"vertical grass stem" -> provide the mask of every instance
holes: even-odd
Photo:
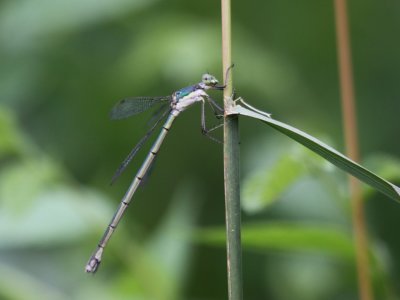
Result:
[[[227,244],[227,263],[228,285],[228,292],[229,300],[242,300],[242,273],[241,250],[241,218],[240,195],[240,177],[239,166],[240,162],[239,155],[239,127],[237,114],[236,116],[225,116],[224,121],[224,173],[225,195],[226,226]],[[222,22],[222,43],[223,71],[224,77],[226,69],[232,64],[231,59],[231,0],[221,0]],[[224,104],[225,108],[232,105],[232,76],[229,76],[226,87],[224,91]]]
[[[359,152],[357,130],[356,110],[352,69],[351,55],[349,37],[348,20],[346,6],[346,0],[334,0],[336,24],[337,46],[338,59],[339,63],[339,73],[341,89],[342,111],[346,145],[348,158],[349,157],[355,161],[359,161]],[[365,223],[363,199],[361,192],[360,184],[354,177],[349,177],[349,185],[352,204],[352,216],[356,253],[359,294],[361,300],[372,300],[373,298],[369,269],[368,248],[367,236]]]

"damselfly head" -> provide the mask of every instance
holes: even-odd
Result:
[[[212,88],[215,89],[222,89],[225,87],[223,86],[218,86],[218,80],[212,75],[207,73],[203,75],[202,78],[203,87],[206,89]]]
[[[202,78],[202,82],[207,86],[213,87],[214,86],[218,84],[218,80],[212,75],[207,73],[205,74],[203,74]]]

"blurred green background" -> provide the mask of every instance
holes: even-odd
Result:
[[[149,0],[81,1],[28,0],[20,1],[2,0],[0,4],[0,299],[227,299],[226,258],[223,234],[224,216],[222,146],[200,135],[200,106],[191,108],[177,120],[162,149],[150,178],[140,190],[108,247],[98,273],[94,277],[84,273],[84,267],[151,143],[136,158],[115,185],[109,185],[113,172],[146,130],[151,113],[122,121],[110,122],[107,114],[115,102],[127,96],[167,95],[180,88],[199,81],[202,73],[209,72],[222,79],[221,55],[220,5],[218,1]],[[261,123],[243,119],[241,123],[244,299],[357,299],[357,283],[351,233],[350,209],[345,174]],[[234,80],[236,91],[251,104],[272,113],[274,117],[318,137],[343,152],[343,146],[335,42],[333,6],[331,1],[274,1],[233,1],[233,40]],[[349,3],[349,9],[361,148],[364,164],[387,179],[400,183],[399,99],[400,57],[400,2],[392,0],[375,2],[355,0]],[[400,206],[384,196],[365,188],[374,288],[377,299],[400,299],[400,241],[398,237]],[[212,96],[221,102],[221,94],[213,91]]]

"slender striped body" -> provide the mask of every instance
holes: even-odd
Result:
[[[86,272],[95,273],[100,263],[103,251],[120,221],[132,198],[137,189],[150,168],[154,160],[157,155],[159,150],[175,119],[179,114],[181,112],[175,109],[172,110],[162,128],[160,133],[157,138],[150,150],[145,160],[140,168],[122,200],[112,219],[98,245],[96,250],[89,260],[86,266]]]
[[[175,92],[171,97],[159,97],[155,98],[143,97],[123,100],[111,111],[111,117],[115,119],[124,118],[141,112],[150,107],[152,103],[162,99],[170,99],[170,103],[169,114],[156,140],[152,146],[147,156],[128,189],[121,201],[119,206],[111,220],[95,251],[89,260],[85,268],[86,272],[92,273],[96,272],[101,261],[103,252],[112,235],[116,229],[123,215],[131,201],[134,194],[149,170],[165,138],[177,116],[188,107],[197,102],[202,102],[202,112],[204,113],[204,103],[206,99],[219,109],[221,110],[207,94],[205,90],[212,88],[217,89],[223,89],[223,87],[216,86],[218,82],[212,75],[204,74],[201,83],[187,87]],[[136,146],[123,163],[121,168],[116,172],[118,176],[130,161],[139,148]],[[208,134],[203,123],[202,128],[203,133]],[[139,143],[140,147],[148,136]],[[204,114],[202,119],[204,123]]]

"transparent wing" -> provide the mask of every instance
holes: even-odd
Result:
[[[113,176],[111,182],[111,184],[113,184],[126,168],[130,162],[140,149],[143,145],[146,142],[160,122],[165,118],[168,113],[170,113],[171,109],[166,109],[163,113],[159,115],[157,119],[153,124],[150,129],[146,134],[136,145],[131,151],[121,164]]]
[[[164,96],[160,97],[142,97],[126,98],[117,103],[112,109],[110,113],[110,119],[122,119],[145,111],[153,106],[158,103],[163,103],[170,102],[173,98],[170,96]]]

